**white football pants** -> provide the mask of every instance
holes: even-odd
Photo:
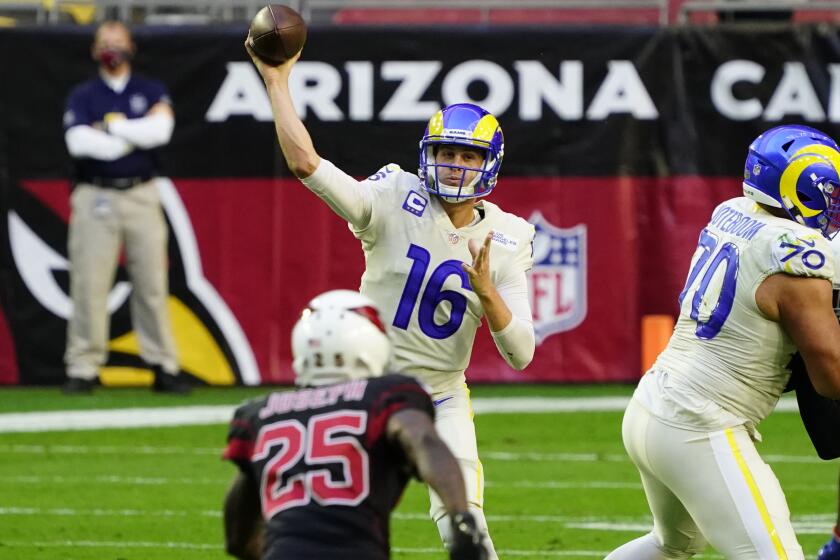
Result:
[[[464,385],[456,390],[432,395],[436,413],[435,426],[440,437],[447,445],[460,464],[464,479],[469,510],[475,516],[478,526],[486,535],[485,544],[488,550],[488,560],[498,560],[488,532],[486,520],[483,511],[484,476],[482,466],[478,456],[472,407],[469,398],[469,389]],[[436,524],[444,544],[448,546],[452,537],[451,521],[445,510],[444,504],[434,491],[429,487],[430,501],[430,515]]]
[[[745,426],[740,426],[713,432],[691,431],[664,424],[635,401],[631,401],[625,413],[622,429],[625,448],[638,469],[654,521],[652,533],[630,542],[612,552],[606,560],[656,560],[690,558],[710,544],[729,560],[805,560],[791,525],[789,511],[779,482],[768,465],[760,458]]]

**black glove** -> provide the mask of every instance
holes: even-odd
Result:
[[[796,353],[789,366],[792,372],[788,387],[795,390],[801,419],[819,457],[825,460],[830,460],[840,457],[840,409],[840,400],[833,400],[819,395],[811,382],[802,357]]]
[[[801,356],[797,351],[793,356],[786,368],[791,371],[791,375],[783,392],[786,393],[792,391],[796,391],[801,384],[806,383],[810,383],[805,365]]]
[[[452,519],[453,531],[452,542],[449,549],[450,560],[487,560],[487,552],[482,543],[484,536],[478,528],[474,517],[469,511],[456,514]]]

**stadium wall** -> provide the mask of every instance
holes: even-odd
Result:
[[[414,171],[425,121],[442,104],[472,99],[497,113],[506,136],[506,150],[501,181],[491,200],[533,221],[538,228],[531,288],[539,345],[534,362],[525,372],[514,372],[498,357],[485,328],[480,331],[468,375],[472,381],[590,382],[631,381],[640,375],[640,319],[650,313],[677,314],[677,300],[700,229],[717,203],[739,194],[747,143],[763,130],[783,122],[803,122],[837,136],[840,117],[840,48],[835,27],[779,27],[524,29],[401,30],[397,29],[312,29],[304,55],[291,79],[295,100],[321,154],[357,177],[366,177],[389,162]],[[164,80],[171,92],[178,121],[172,143],[161,153],[167,178],[160,184],[170,228],[170,302],[183,370],[212,384],[291,382],[289,332],[299,310],[309,297],[329,288],[355,288],[364,263],[359,245],[339,219],[289,175],[275,141],[268,98],[243,49],[243,28],[138,28],[135,70]],[[0,236],[0,384],[52,384],[63,380],[64,335],[69,308],[66,238],[71,170],[61,128],[63,101],[72,86],[96,72],[89,58],[90,28],[0,29],[0,208],[5,218]],[[146,383],[125,297],[131,285],[121,268],[115,285],[107,383]]]

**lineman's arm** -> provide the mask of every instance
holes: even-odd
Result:
[[[756,304],[768,319],[779,322],[795,344],[805,363],[811,382],[819,394],[832,399],[840,398],[840,327],[833,311],[831,283],[827,279],[793,276],[779,273],[767,277],[756,291]]]
[[[470,240],[468,245],[474,260],[471,266],[464,264],[463,268],[468,273],[472,289],[478,296],[499,353],[513,369],[522,370],[532,361],[535,350],[535,339],[525,273],[521,272],[506,279],[497,286],[492,282],[489,265],[491,240],[493,232],[489,232],[481,246],[474,240]]]
[[[262,518],[257,485],[253,478],[246,476],[240,471],[234,479],[225,498],[224,509],[224,522],[226,551],[230,555],[241,560],[259,560],[261,556],[265,524]]]
[[[350,223],[357,229],[363,229],[370,223],[372,203],[369,190],[362,187],[360,183],[320,157],[305,126],[296,113],[291,96],[288,81],[291,70],[301,53],[283,63],[273,67],[260,60],[254,53],[246,39],[245,48],[263,78],[271,104],[278,140],[289,169],[311,190],[326,202],[337,214]]]

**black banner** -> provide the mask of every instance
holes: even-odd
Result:
[[[777,27],[764,29],[748,28],[468,30],[448,31],[372,29],[313,29],[292,80],[295,96],[320,153],[356,175],[367,175],[382,163],[394,161],[410,169],[416,165],[416,146],[429,116],[442,104],[472,99],[498,114],[507,143],[504,173],[519,176],[602,176],[739,175],[748,142],[765,128],[784,122],[804,122],[834,134],[840,117],[840,49],[834,27]],[[286,173],[275,144],[267,98],[242,46],[244,28],[144,28],[136,31],[138,54],[135,69],[163,80],[172,91],[178,120],[174,139],[165,152],[166,171],[170,176],[268,176]],[[0,29],[0,63],[4,76],[0,97],[4,150],[19,177],[65,177],[68,166],[60,125],[64,98],[74,84],[96,73],[89,56],[91,29]]]

